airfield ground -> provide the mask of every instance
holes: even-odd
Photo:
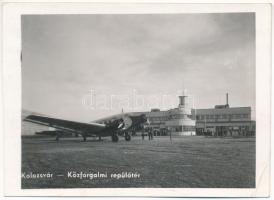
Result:
[[[113,143],[109,138],[105,138],[101,142],[90,139],[86,142],[82,142],[81,138],[69,138],[61,139],[58,143],[52,138],[34,138],[22,137],[22,174],[37,173],[52,173],[52,178],[22,178],[22,188],[89,188],[147,187],[166,187],[188,188],[192,187],[197,188],[250,188],[255,187],[255,138],[221,138],[192,136],[172,138],[171,142],[169,137],[154,137],[154,140],[150,141],[146,138],[143,142],[140,137],[134,137],[131,142],[126,142],[121,137],[119,143]],[[107,172],[107,178],[95,178],[91,179],[87,178],[76,178],[68,177],[69,172],[85,173],[94,174]],[[139,178],[124,178],[118,179],[114,177],[109,177],[113,174],[119,174],[123,172],[130,172],[141,175]]]

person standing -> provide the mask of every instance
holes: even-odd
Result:
[[[145,135],[144,132],[143,130],[141,136],[142,136],[142,140],[144,140]]]
[[[148,133],[149,139],[150,141],[151,139],[152,130],[150,129]]]

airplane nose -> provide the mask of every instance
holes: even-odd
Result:
[[[147,120],[147,119],[146,115],[144,115],[142,116],[145,121]]]
[[[143,123],[149,124],[150,122],[149,123],[149,118],[145,115],[143,115],[143,121],[142,119]]]

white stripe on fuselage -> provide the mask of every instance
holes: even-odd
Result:
[[[100,127],[106,127],[106,125],[104,124],[99,123],[89,122],[88,124]]]

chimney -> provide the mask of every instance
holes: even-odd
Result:
[[[228,103],[228,93],[226,93],[226,105],[230,105]]]

